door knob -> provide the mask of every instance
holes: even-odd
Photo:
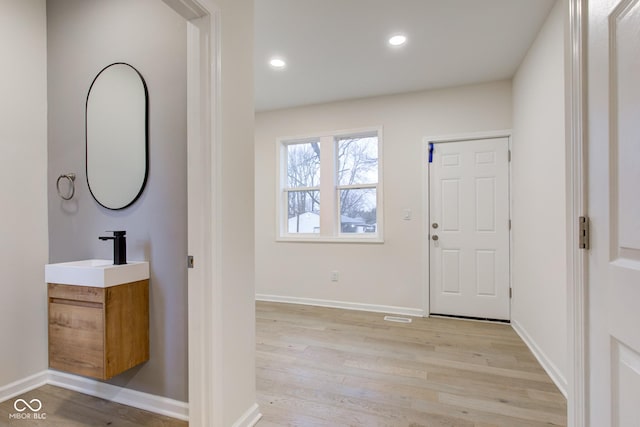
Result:
[[[439,238],[438,235],[433,235],[432,238],[432,240],[437,241],[438,241]]]

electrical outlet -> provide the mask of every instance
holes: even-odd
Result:
[[[330,277],[332,282],[337,282],[339,279],[339,272],[337,271],[332,271]]]

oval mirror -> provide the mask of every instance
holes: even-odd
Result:
[[[88,186],[93,197],[100,205],[113,210],[122,209],[132,204],[141,194],[146,183],[148,167],[148,94],[146,84],[141,74],[131,65],[123,63],[114,63],[101,70],[93,81],[89,90],[86,103],[86,169]]]

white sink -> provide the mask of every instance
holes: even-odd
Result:
[[[111,260],[90,259],[88,260],[51,264],[45,265],[45,281],[48,283],[83,286],[99,287],[103,288],[148,279],[149,277],[149,262],[130,261],[126,264],[120,265],[114,265]]]

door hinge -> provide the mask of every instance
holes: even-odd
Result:
[[[510,286],[509,291],[509,297],[511,300],[512,296],[512,289]]]
[[[512,154],[511,155],[511,150],[508,150],[508,162],[511,162]]]
[[[579,219],[578,229],[579,235],[579,240],[578,245],[580,249],[590,249],[590,227],[589,218],[582,215]]]
[[[190,255],[188,256],[187,257],[187,267],[191,269],[194,268],[194,257]]]

